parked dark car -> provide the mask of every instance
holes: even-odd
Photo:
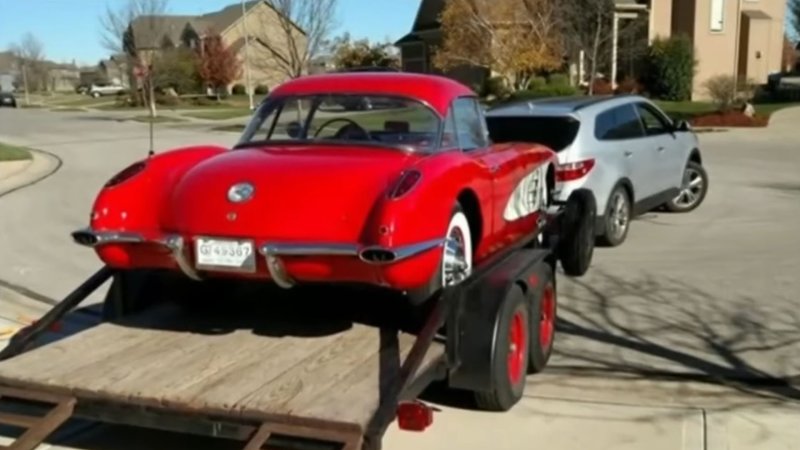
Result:
[[[0,107],[12,107],[17,108],[17,101],[13,93],[9,92],[0,92]]]

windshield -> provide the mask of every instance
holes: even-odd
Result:
[[[282,143],[340,143],[403,146],[412,150],[425,151],[438,147],[441,120],[434,111],[420,102],[408,98],[370,95],[324,94],[314,95],[283,96],[268,100],[259,107],[239,142],[239,146],[255,143],[263,144]]]
[[[487,125],[491,140],[495,143],[520,142],[532,142],[545,145],[558,153],[571,145],[579,130],[580,123],[572,117],[543,117],[521,116],[519,117],[487,117]]]

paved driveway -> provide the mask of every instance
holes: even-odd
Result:
[[[800,399],[800,392],[788,387],[779,393],[773,388],[800,375],[800,296],[800,238],[797,231],[800,218],[800,155],[797,144],[798,111],[788,111],[775,117],[770,130],[743,130],[702,134],[702,152],[711,177],[711,190],[703,207],[688,215],[652,213],[633,223],[628,242],[618,249],[598,249],[592,273],[579,280],[562,279],[560,314],[562,321],[549,375],[532,378],[534,392],[557,396],[583,375],[603,379],[624,376],[634,379],[655,379],[667,374],[679,374],[706,382],[720,383],[719,377],[758,382],[745,389],[788,401]],[[148,151],[145,125],[86,119],[86,115],[18,110],[0,113],[0,139],[41,148],[59,156],[65,164],[55,176],[31,188],[0,198],[0,279],[58,299],[98,267],[93,254],[71,243],[68,232],[85,224],[95,190],[115,171]],[[179,131],[158,128],[157,148],[200,142],[232,143],[234,135]],[[465,416],[416,444],[439,449],[447,434],[473,423]],[[527,417],[531,424],[547,425],[547,418],[536,422],[529,413],[534,408],[527,400],[514,417]],[[478,430],[491,440],[502,438],[501,429]],[[392,434],[386,445],[408,443],[409,438]],[[691,410],[686,421],[703,421]],[[453,413],[447,417],[462,417],[462,413]],[[517,448],[530,446],[517,441]]]

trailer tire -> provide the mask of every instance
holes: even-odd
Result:
[[[597,207],[595,198],[591,191],[584,189],[580,189],[573,192],[569,198],[561,218],[560,230],[556,252],[563,268],[565,273],[570,276],[583,276],[588,270],[592,261],[596,239],[595,232],[595,222]]]
[[[531,312],[530,317],[530,340],[529,347],[530,353],[529,358],[528,373],[532,374],[540,372],[546,367],[551,356],[556,332],[555,328],[557,316],[558,302],[556,282],[553,269],[550,264],[542,263],[536,271],[537,285],[531,286],[529,291]]]
[[[475,400],[479,409],[490,411],[506,411],[512,408],[522,397],[525,387],[529,356],[530,307],[520,286],[515,284],[508,293],[498,313],[496,320],[491,372],[492,388],[486,392],[475,392]]]

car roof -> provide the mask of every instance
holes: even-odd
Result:
[[[558,97],[514,102],[498,106],[487,111],[486,116],[564,116],[591,115],[619,105],[647,100],[639,95],[618,95],[616,96],[588,96]]]
[[[453,99],[464,96],[476,96],[474,92],[466,86],[452,79],[437,75],[423,74],[404,72],[344,72],[340,73],[328,73],[304,76],[286,82],[274,89],[271,94],[280,95],[323,93],[343,93],[386,95],[395,95],[416,99],[428,104],[442,116],[445,116]]]

